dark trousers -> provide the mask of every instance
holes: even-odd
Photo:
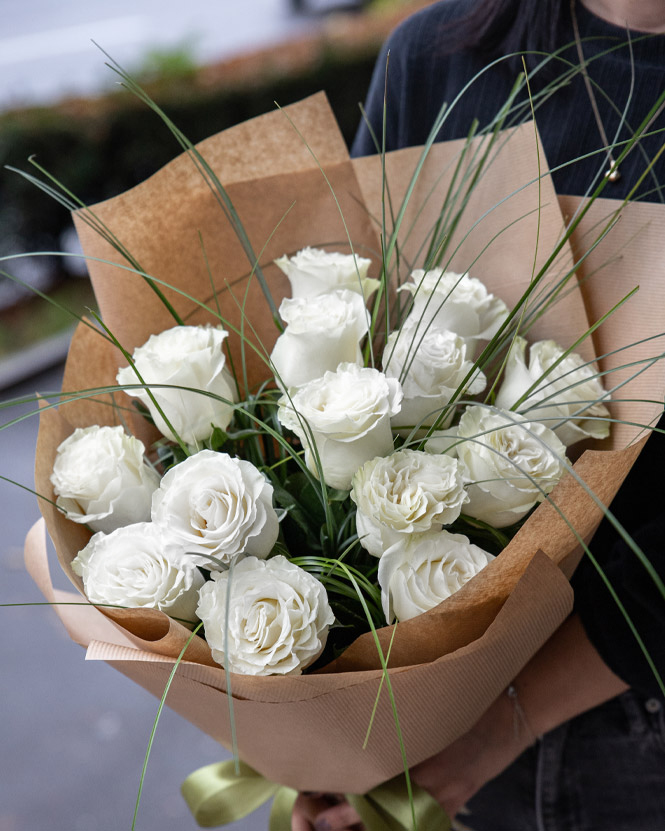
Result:
[[[660,698],[644,698],[630,691],[548,733],[497,778],[485,786],[458,816],[454,827],[471,831],[665,831],[665,702]]]

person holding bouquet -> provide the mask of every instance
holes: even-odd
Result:
[[[608,521],[603,522],[589,545],[639,632],[654,664],[650,666],[620,611],[591,562],[584,557],[573,578],[576,610],[466,736],[411,771],[413,780],[438,800],[462,831],[602,831],[656,831],[665,827],[665,704],[656,673],[665,679],[665,603],[651,577]],[[608,180],[602,197],[665,201],[665,156],[660,156],[665,120],[661,110],[653,113],[645,135],[617,165],[622,145],[645,118],[663,89],[665,62],[665,0],[484,0],[442,0],[413,15],[393,32],[379,58],[366,104],[367,123],[361,123],[352,151],[359,156],[378,152],[374,136],[381,142],[385,91],[386,113],[385,151],[424,144],[443,102],[451,102],[477,74],[490,65],[450,109],[437,140],[466,137],[475,118],[481,128],[490,123],[508,97],[522,65],[521,52],[531,70],[548,54],[556,55],[529,78],[543,148],[559,194],[590,194],[603,176]],[[665,519],[658,496],[665,446],[664,435],[655,430],[611,507],[616,516],[665,580]],[[347,803],[322,795],[300,795],[292,820],[292,831],[337,831],[359,827],[358,817]],[[573,64],[581,70],[563,85],[553,84],[554,79]],[[654,159],[653,168],[632,193],[644,169]],[[538,96],[551,83],[552,94]]]

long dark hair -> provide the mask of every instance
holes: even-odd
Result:
[[[536,51],[553,52],[558,44],[558,36],[563,23],[569,16],[569,0],[477,0],[468,12],[447,28],[446,37],[450,51],[476,49],[491,55],[504,54],[521,51]]]

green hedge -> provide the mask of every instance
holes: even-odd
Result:
[[[28,160],[31,156],[88,205],[121,193],[148,177],[180,152],[180,147],[157,116],[131,94],[120,91],[99,99],[67,102],[52,108],[35,108],[0,114],[0,255],[63,250],[62,233],[73,229],[68,211],[21,176],[5,169],[7,165],[37,174]],[[225,67],[215,69],[225,84],[210,85],[210,69],[162,79],[147,86],[151,96],[193,142],[252,117],[299,100],[325,89],[346,141],[350,143],[360,118],[358,104],[365,96],[379,45],[353,51],[323,45],[310,54],[310,69],[278,76],[260,57],[257,61],[262,81],[231,86]],[[15,297],[16,286],[0,275],[0,361],[40,339],[70,327],[74,321],[69,313],[47,303],[28,290]],[[88,280],[72,279],[66,267],[74,261],[57,256],[0,263],[1,268],[44,290],[64,308],[82,315],[93,301]]]
[[[71,103],[58,108],[18,111],[0,116],[0,253],[57,249],[61,232],[71,223],[66,211],[16,174],[2,168],[8,165],[31,171],[28,157],[33,156],[86,203],[93,203],[121,192],[143,180],[177,155],[180,147],[155,115],[128,93],[120,92],[99,101],[78,104],[78,112]],[[326,91],[345,138],[350,142],[359,121],[358,103],[364,99],[376,55],[371,50],[360,57],[323,55],[315,68],[295,76],[266,79],[258,87],[203,91],[181,79],[160,82],[158,91],[150,89],[159,104],[192,141],[196,142],[227,127],[274,108],[274,101],[284,106],[322,89]]]
[[[142,181],[179,153],[175,140],[154,114],[128,93],[116,93],[101,102],[93,102],[88,111],[82,105],[80,114],[71,113],[72,107],[26,110],[0,116],[0,168],[9,165],[31,171],[28,158],[34,154],[38,162],[88,204],[113,196]],[[251,88],[202,92],[180,79],[160,84],[163,92],[155,96],[159,104],[192,141],[196,142],[227,127],[273,109],[275,100],[281,105],[289,104],[322,89],[326,91],[345,138],[350,142],[359,121],[358,103],[364,99],[375,58],[373,53],[360,58],[346,59],[326,55],[315,69],[297,76],[272,80]],[[0,247],[5,250],[9,240],[13,250],[45,250],[57,245],[61,231],[70,223],[67,212],[15,173],[0,169]]]

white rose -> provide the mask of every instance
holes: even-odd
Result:
[[[528,367],[525,359],[526,339],[517,336],[509,353],[503,382],[497,395],[496,405],[504,409],[509,409],[533,387],[528,396],[519,407],[518,411],[533,419],[546,423],[566,446],[586,438],[603,439],[610,433],[609,411],[602,401],[608,397],[595,371],[576,353],[571,353],[561,360],[564,350],[553,341],[541,341],[530,345]],[[555,363],[556,365],[539,384],[540,379]]]
[[[463,469],[469,501],[464,509],[465,513],[497,528],[513,524],[520,519],[552,490],[565,471],[565,447],[551,430],[538,422],[531,422],[519,414],[504,411],[498,412],[480,406],[468,407],[458,424],[456,452]]]
[[[215,557],[226,565],[239,554],[268,557],[278,537],[278,518],[272,504],[273,487],[251,463],[209,450],[203,450],[171,468],[165,475],[153,497],[152,519],[196,563],[210,570],[221,566],[208,558]]]
[[[248,557],[237,564],[229,571],[214,573],[201,590],[197,614],[203,622],[207,641],[211,648],[214,660],[234,672],[249,675],[297,675],[317,658],[324,648],[329,627],[334,621],[325,589],[317,579],[282,556],[277,556],[266,561]],[[228,588],[231,588],[227,628],[225,624]]]
[[[305,458],[307,465],[314,475],[318,475],[312,438],[322,466],[325,483],[331,487],[344,490],[350,489],[352,476],[360,466],[372,458],[389,454],[394,450],[390,420],[399,410],[402,395],[399,381],[387,378],[377,370],[347,363],[298,389],[289,401],[282,397],[278,417],[282,425],[296,433],[305,448]]]
[[[447,454],[453,458],[457,458],[457,426],[453,426],[443,430],[437,430],[432,432],[424,447],[425,452],[433,454]]]
[[[159,476],[147,463],[144,457],[144,446],[140,440],[125,433],[121,426],[93,426],[76,429],[58,448],[51,479],[57,499],[56,504],[67,513],[67,518],[75,522],[88,524],[91,530],[109,532],[124,525],[149,519],[152,494],[159,484]]]
[[[420,321],[422,327],[426,328],[432,323],[438,328],[452,331],[466,339],[471,353],[478,339],[492,339],[510,312],[504,302],[489,292],[481,281],[466,274],[444,272],[439,267],[427,271],[420,269],[413,271],[411,275],[413,282],[404,284],[401,289],[409,291],[413,297],[413,305],[408,317],[409,321]]]
[[[433,425],[473,367],[473,362],[467,359],[467,346],[465,340],[453,332],[431,326],[427,329],[414,321],[389,335],[383,355],[384,372],[387,376],[396,378],[401,381],[404,397],[400,413],[396,421],[404,428],[412,428],[419,425],[425,427]],[[486,385],[485,375],[478,369],[459,393],[473,395],[483,391]],[[453,407],[438,426],[447,427],[453,418],[454,412]]]
[[[228,333],[219,327],[205,326],[177,326],[159,334],[151,336],[145,344],[134,351],[133,360],[137,370],[180,439],[190,446],[209,437],[215,427],[227,429],[233,414],[232,402],[236,400],[236,389],[231,375],[225,367],[223,343]],[[127,394],[138,398],[148,409],[159,431],[173,442],[177,438],[169,428],[146,389],[126,389]],[[116,377],[119,385],[130,385],[140,383],[132,367],[128,366],[120,369]],[[163,388],[163,384],[189,389]]]
[[[326,371],[333,371],[342,363],[346,362],[362,364],[360,342],[369,329],[369,314],[360,295],[348,290],[339,290],[311,298],[284,299],[280,307],[280,315],[287,324],[285,331],[277,340],[271,356],[280,385],[284,388],[298,387],[316,378],[322,377]]]
[[[367,273],[372,261],[355,255],[330,252],[319,249],[307,247],[289,258],[285,255],[274,262],[289,278],[293,298],[311,297],[338,289],[348,289],[361,295],[366,302],[377,289],[380,283],[377,279],[368,278]]]
[[[193,562],[179,555],[178,549],[163,537],[159,529],[152,523],[142,522],[120,528],[108,535],[101,533],[95,534],[72,562],[72,570],[82,578],[86,595],[92,603],[117,605],[132,608],[156,608],[173,617],[189,622],[194,621],[199,589],[204,585],[204,578]]]
[[[373,556],[379,557],[392,545],[401,539],[437,529],[456,521],[467,498],[457,461],[449,456],[437,456],[414,450],[402,449],[386,457],[378,457],[364,464],[353,477],[351,496],[357,507],[356,520],[357,531],[362,546]]]
[[[400,621],[408,620],[436,606],[458,590],[488,564],[494,557],[469,541],[464,535],[440,531],[414,536],[391,547],[379,561],[378,579],[381,587],[383,609],[389,624],[395,618]]]

